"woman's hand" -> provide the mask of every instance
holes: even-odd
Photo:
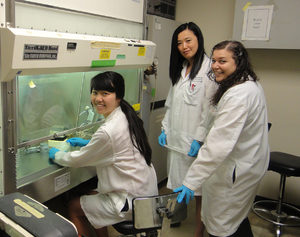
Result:
[[[55,154],[59,151],[61,151],[59,149],[52,147],[49,151],[49,163],[51,164],[55,163]]]
[[[166,135],[164,131],[163,130],[158,138],[158,142],[160,146],[161,145],[163,148],[166,144]]]
[[[77,137],[73,137],[75,138],[71,138],[66,141],[66,142],[70,143],[71,146],[77,146],[81,147],[86,146],[89,142],[91,140],[87,140]]]
[[[184,198],[185,198],[186,202],[187,205],[191,199],[192,200],[194,196],[194,191],[190,189],[183,185],[182,186],[175,189],[173,191],[177,193],[178,192],[180,192],[177,197],[177,202],[180,203],[181,203]]]
[[[191,145],[190,150],[188,154],[188,155],[192,157],[196,157],[200,148],[201,148],[201,146],[203,143],[196,141],[198,140],[193,140],[192,144]]]

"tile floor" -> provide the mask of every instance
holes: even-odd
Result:
[[[164,235],[159,237],[193,237],[193,233],[195,222],[195,203],[193,200],[188,206],[188,216],[186,220],[181,223],[180,227],[173,228],[167,229]],[[257,216],[253,213],[250,213],[249,218],[254,236],[255,237],[276,237],[275,230],[273,224],[263,220]],[[300,237],[300,228],[290,227],[284,227],[282,231],[281,237]],[[118,237],[123,236],[111,227],[109,227],[109,237]],[[160,194],[164,194],[170,192],[163,186],[160,190]],[[208,237],[208,235],[205,231],[204,237]]]
[[[193,231],[195,222],[194,215],[195,206],[194,202],[188,205],[188,218],[182,222],[180,227],[172,228],[167,230],[165,235],[159,237],[193,237]],[[255,237],[276,237],[275,230],[272,224],[265,221],[256,216],[254,213],[250,213],[249,218],[254,236]],[[300,237],[300,228],[288,227],[282,229],[282,233],[281,237]],[[111,227],[109,227],[109,237],[118,237],[123,236]],[[204,237],[208,237],[208,235],[205,231]]]
[[[180,227],[172,228],[168,229],[162,237],[193,237],[193,233],[195,224],[195,203],[193,200],[188,206],[188,218],[181,223]],[[251,224],[254,237],[276,237],[274,226],[270,223],[261,219],[253,213],[250,213],[249,218]],[[58,197],[46,203],[50,210],[51,210],[65,216],[65,208],[64,201],[62,197]],[[290,227],[286,227],[282,229],[282,233],[281,237],[300,237],[300,228]],[[118,237],[123,236],[116,231],[113,227],[109,227],[109,237]],[[165,194],[171,192],[163,186],[159,190],[160,194]],[[204,233],[204,237],[208,237],[208,233]],[[94,237],[93,235],[88,237]]]

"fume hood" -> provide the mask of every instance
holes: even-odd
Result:
[[[138,111],[140,110],[141,84],[144,69],[153,62],[156,45],[150,41],[89,35],[63,33],[14,28],[1,28],[0,32],[1,48],[0,74],[1,86],[1,107],[0,114],[2,147],[0,147],[0,174],[1,178],[0,189],[1,195],[17,191],[24,193],[41,202],[48,200],[95,176],[95,170],[91,167],[78,169],[63,167],[48,162],[48,148],[54,144],[66,145],[64,142],[67,137],[78,136],[89,139],[103,121],[103,117],[94,112],[90,102],[89,86],[91,78],[102,71],[111,70],[119,72],[125,78],[125,99]],[[70,147],[63,147],[68,150],[75,149]]]

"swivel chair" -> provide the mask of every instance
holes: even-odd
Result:
[[[181,205],[176,202],[177,193],[170,193],[172,194],[159,195],[147,197],[143,197],[133,198],[132,205],[133,221],[126,221],[115,224],[113,226],[118,232],[126,236],[135,236],[158,237],[158,229],[160,229],[160,237],[166,236],[166,232],[169,227],[170,229],[171,220],[176,210]]]
[[[276,236],[279,237],[281,234],[281,227],[285,226],[300,227],[300,209],[292,205],[283,202],[285,187],[286,177],[292,176],[299,177],[300,175],[300,157],[293,155],[281,152],[270,152],[270,161],[268,170],[270,170],[279,173],[281,177],[280,180],[279,191],[279,195],[278,200],[262,200],[254,202],[252,209],[254,213],[263,219],[274,224],[276,229]]]

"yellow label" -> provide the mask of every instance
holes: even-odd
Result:
[[[110,59],[111,50],[109,49],[101,49],[100,52],[99,59]]]
[[[138,54],[138,56],[145,56],[146,48],[144,47],[139,47]]]
[[[26,203],[19,199],[14,199],[14,202],[20,206],[33,215],[37,218],[39,219],[44,217],[44,215]]]
[[[108,42],[96,41],[92,41],[91,44],[91,48],[103,48],[116,49],[120,49],[121,45],[120,43]]]
[[[136,111],[140,111],[140,104],[136,104],[132,105],[133,109]]]
[[[241,9],[244,11],[246,11],[248,7],[252,4],[251,2],[247,2],[243,8]]]

